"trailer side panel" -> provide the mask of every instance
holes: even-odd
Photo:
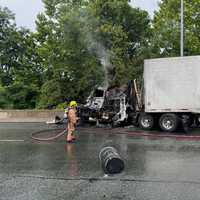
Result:
[[[144,69],[144,86],[145,92],[144,96],[145,104],[145,112],[187,112],[200,113],[200,56],[191,56],[189,57],[184,57],[166,58],[145,60]]]

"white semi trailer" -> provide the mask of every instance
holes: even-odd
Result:
[[[144,65],[144,71],[143,75],[144,81],[144,85],[142,97],[142,104],[143,106],[137,114],[137,121],[140,127],[146,130],[150,130],[157,125],[164,131],[171,132],[175,131],[181,126],[184,120],[189,126],[194,123],[199,123],[200,115],[200,56],[189,56],[187,57],[177,57],[165,58],[153,59],[145,60]]]

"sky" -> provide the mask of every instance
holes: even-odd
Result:
[[[35,21],[37,14],[44,11],[44,7],[42,1],[43,0],[0,0],[0,6],[4,7],[8,7],[15,15],[17,26],[22,26],[31,29],[33,32],[35,29]],[[153,17],[153,13],[158,7],[158,0],[132,0],[131,5],[134,5],[148,11],[151,17],[152,15]]]

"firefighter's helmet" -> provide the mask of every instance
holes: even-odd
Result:
[[[77,107],[77,102],[75,101],[71,101],[69,105],[71,107]]]

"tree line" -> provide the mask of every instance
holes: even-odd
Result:
[[[62,107],[64,102],[74,99],[81,103],[89,94],[93,88],[98,86],[119,85],[126,83],[130,79],[141,79],[143,68],[143,61],[148,58],[178,56],[180,51],[180,0],[161,0],[159,4],[159,9],[155,13],[152,20],[146,11],[130,6],[127,0],[43,0],[45,11],[38,14],[36,21],[36,30],[33,32],[24,28],[16,27],[14,14],[8,8],[0,7],[0,109],[9,109],[57,108]],[[198,55],[200,52],[200,4],[199,0],[184,0],[185,12],[185,42],[184,55]]]

